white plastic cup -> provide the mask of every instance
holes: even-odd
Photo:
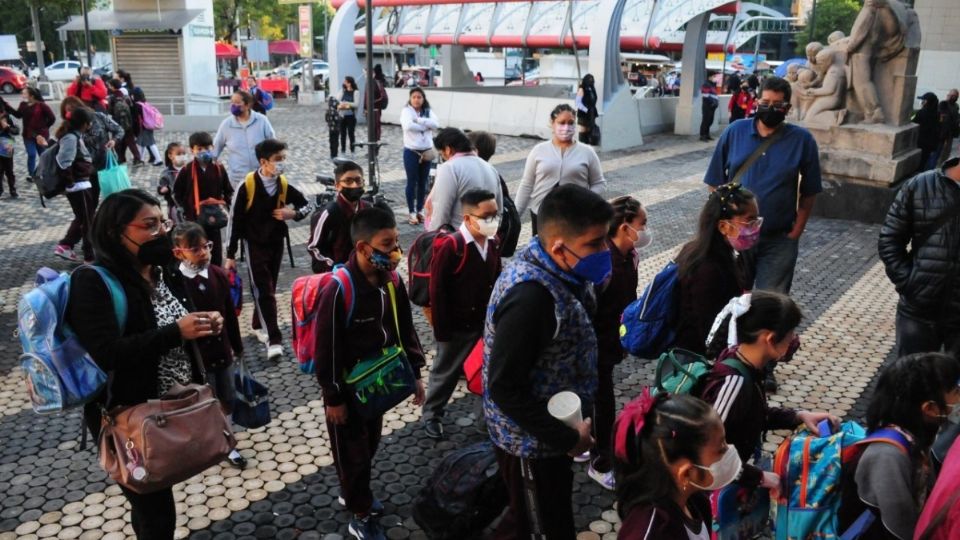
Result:
[[[578,425],[582,422],[581,401],[579,397],[576,393],[569,391],[561,391],[550,398],[548,402],[548,412],[554,417],[563,422],[570,427],[576,429]]]

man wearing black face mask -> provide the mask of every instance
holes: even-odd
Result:
[[[316,211],[311,218],[311,231],[307,246],[311,259],[311,266],[315,273],[329,272],[336,265],[346,263],[353,247],[350,229],[353,218],[360,210],[371,207],[370,203],[360,199],[364,193],[363,168],[355,162],[342,162],[334,171],[338,196],[323,208]]]
[[[812,210],[816,196],[822,189],[818,146],[810,132],[799,126],[783,123],[790,109],[791,87],[787,81],[777,76],[764,80],[755,117],[734,122],[722,134],[703,180],[711,191],[723,183],[738,182],[756,195],[763,223],[760,240],[756,246],[742,254],[755,288],[789,294],[798,252],[798,244]],[[776,389],[771,370],[768,374],[767,389]]]

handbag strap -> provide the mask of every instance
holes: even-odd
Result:
[[[757,147],[740,167],[729,183],[739,183],[741,178],[750,168],[783,134],[785,130],[782,124]]]
[[[398,345],[403,349],[400,329],[399,324],[397,303],[396,296],[396,292],[392,273],[390,276],[390,280],[387,285],[388,291],[390,298],[392,312],[395,325],[396,334]]]
[[[197,170],[198,166],[195,160],[191,165],[191,171],[193,183],[194,198],[195,208],[195,212],[198,219],[199,219],[200,215],[199,183]]]

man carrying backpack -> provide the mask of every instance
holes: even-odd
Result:
[[[134,121],[133,104],[130,98],[122,93],[122,81],[114,79],[109,82],[112,89],[109,96],[108,111],[112,119],[123,129],[124,135],[116,150],[118,156],[117,161],[122,164],[126,162],[126,150],[129,149],[134,159],[133,166],[143,165],[137,140],[141,128],[138,122]]]

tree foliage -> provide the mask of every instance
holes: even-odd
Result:
[[[0,0],[0,11],[3,15],[0,19],[0,34],[11,34],[15,35],[27,61],[33,63],[33,53],[26,54],[26,42],[35,40],[30,12],[30,3],[35,2],[39,8],[39,21],[41,29],[41,38],[45,45],[47,53],[46,57],[48,62],[62,57],[61,46],[57,28],[69,20],[70,15],[81,15],[80,4],[77,0]],[[92,43],[97,50],[109,50],[109,34],[104,31],[91,31]],[[82,32],[68,32],[67,50],[86,50]],[[109,8],[109,0],[88,0],[88,10]]]
[[[236,39],[237,28],[251,28],[260,38],[269,40],[284,39],[286,35],[287,26],[297,22],[297,5],[281,4],[276,0],[214,0],[215,31],[218,39],[233,43]]]
[[[813,9],[807,15],[807,28],[803,29],[797,36],[797,54],[803,57],[807,43],[817,41],[826,44],[828,35],[836,30],[840,30],[849,35],[853,24],[863,4],[862,0],[816,0],[815,22],[813,16]],[[813,39],[810,39],[810,24],[814,25]]]

